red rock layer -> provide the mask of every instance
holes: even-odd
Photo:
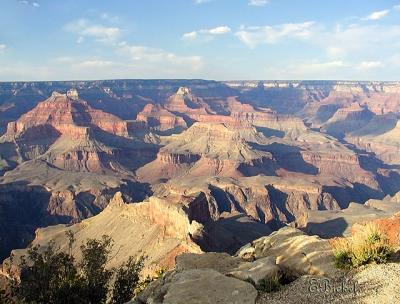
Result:
[[[183,118],[177,116],[165,109],[161,105],[147,104],[141,112],[137,116],[137,121],[142,122],[150,127],[154,127],[162,131],[175,128],[177,127],[186,128],[187,126]]]
[[[396,246],[400,246],[400,213],[398,213],[388,218],[378,219],[371,222],[371,223],[375,224],[382,233],[388,240],[392,245]],[[353,225],[352,230],[352,234],[354,235],[362,232],[365,227],[366,223],[361,224],[357,224]]]
[[[34,109],[23,115],[16,121],[8,124],[6,136],[18,136],[30,129],[38,126],[49,125],[62,135],[67,135],[73,138],[80,138],[88,134],[88,127],[96,127],[106,132],[120,136],[128,136],[128,131],[126,122],[111,114],[91,108],[86,102],[77,98],[77,95],[53,93],[50,98],[38,104]]]

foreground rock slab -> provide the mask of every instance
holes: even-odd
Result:
[[[249,283],[233,278],[225,276],[215,270],[209,269],[193,269],[180,272],[173,272],[168,274],[162,279],[151,284],[139,298],[134,300],[132,303],[153,303],[176,304],[213,304],[217,303],[224,304],[250,304],[255,303],[257,292],[255,288]]]
[[[231,256],[225,253],[206,253],[202,254],[190,253],[185,253],[176,257],[176,270],[180,271],[196,269],[212,269],[217,271],[223,274],[229,273],[244,263],[241,258]]]
[[[274,258],[277,265],[288,270],[297,276],[308,275],[334,276],[337,272],[334,263],[331,246],[328,241],[315,236],[309,236],[297,229],[289,227],[285,227],[267,236],[256,240],[251,243],[246,245],[239,250],[237,255],[245,260],[252,261],[265,257],[269,257]]]
[[[400,268],[400,263],[387,263],[389,264],[372,265],[368,265],[352,271],[344,276],[328,280],[324,278],[312,276],[304,276],[282,288],[278,292],[270,293],[261,293],[255,302],[258,304],[296,304],[301,303],[314,304],[325,303],[348,304],[385,304],[400,303],[400,279],[398,275]],[[342,285],[346,288],[344,290],[340,289]]]
[[[257,260],[253,262],[246,262],[242,263],[239,267],[231,271],[229,275],[244,281],[249,280],[253,281],[257,286],[261,281],[266,278],[278,278],[280,271],[280,267],[276,264],[274,259],[270,257],[266,257]]]

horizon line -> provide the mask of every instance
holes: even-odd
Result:
[[[198,78],[108,78],[102,79],[80,79],[58,80],[0,80],[0,84],[5,83],[37,83],[56,82],[60,83],[65,82],[87,82],[122,81],[193,81],[216,82],[224,83],[235,82],[283,82],[281,83],[290,82],[334,82],[338,83],[342,82],[367,83],[400,83],[400,80],[369,80],[347,79],[241,79],[221,80]]]

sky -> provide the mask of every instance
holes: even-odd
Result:
[[[0,0],[0,81],[65,80],[168,78],[186,78],[228,80],[248,79],[285,80],[400,80],[400,1],[380,0]]]

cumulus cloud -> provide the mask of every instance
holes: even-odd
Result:
[[[235,34],[241,42],[252,48],[265,44],[275,44],[292,39],[297,39],[304,43],[318,48],[324,51],[327,59],[331,61],[340,60],[350,60],[354,62],[358,60],[368,61],[368,58],[374,58],[378,54],[392,54],[400,51],[400,25],[367,24],[363,23],[357,24],[338,24],[331,28],[325,26],[311,21],[307,21],[302,23],[260,26],[243,26]]]
[[[5,44],[0,44],[0,53],[2,53],[7,47]]]
[[[269,1],[267,0],[249,0],[249,3],[247,3],[251,6],[263,6],[269,3]]]
[[[235,34],[239,39],[241,41],[251,48],[253,48],[261,44],[275,44],[283,39],[290,38],[303,39],[308,38],[311,34],[315,22],[311,21],[300,23],[289,23],[273,26],[262,26],[248,27],[244,26],[237,32]]]
[[[120,28],[107,26],[100,24],[91,24],[88,20],[84,19],[80,19],[69,23],[64,27],[66,31],[74,33],[80,35],[77,42],[79,43],[83,42],[84,37],[89,37],[101,42],[111,42],[116,40],[120,37],[121,33]]]
[[[207,35],[211,36],[222,35],[227,34],[231,32],[231,28],[228,26],[219,26],[217,27],[216,27],[208,29],[203,29],[186,33],[183,34],[182,38],[186,40],[193,40],[197,38],[198,36],[203,35]]]
[[[363,20],[368,20],[372,21],[379,20],[387,16],[390,12],[390,10],[388,9],[384,10],[378,11],[373,12],[369,15],[363,18]]]

